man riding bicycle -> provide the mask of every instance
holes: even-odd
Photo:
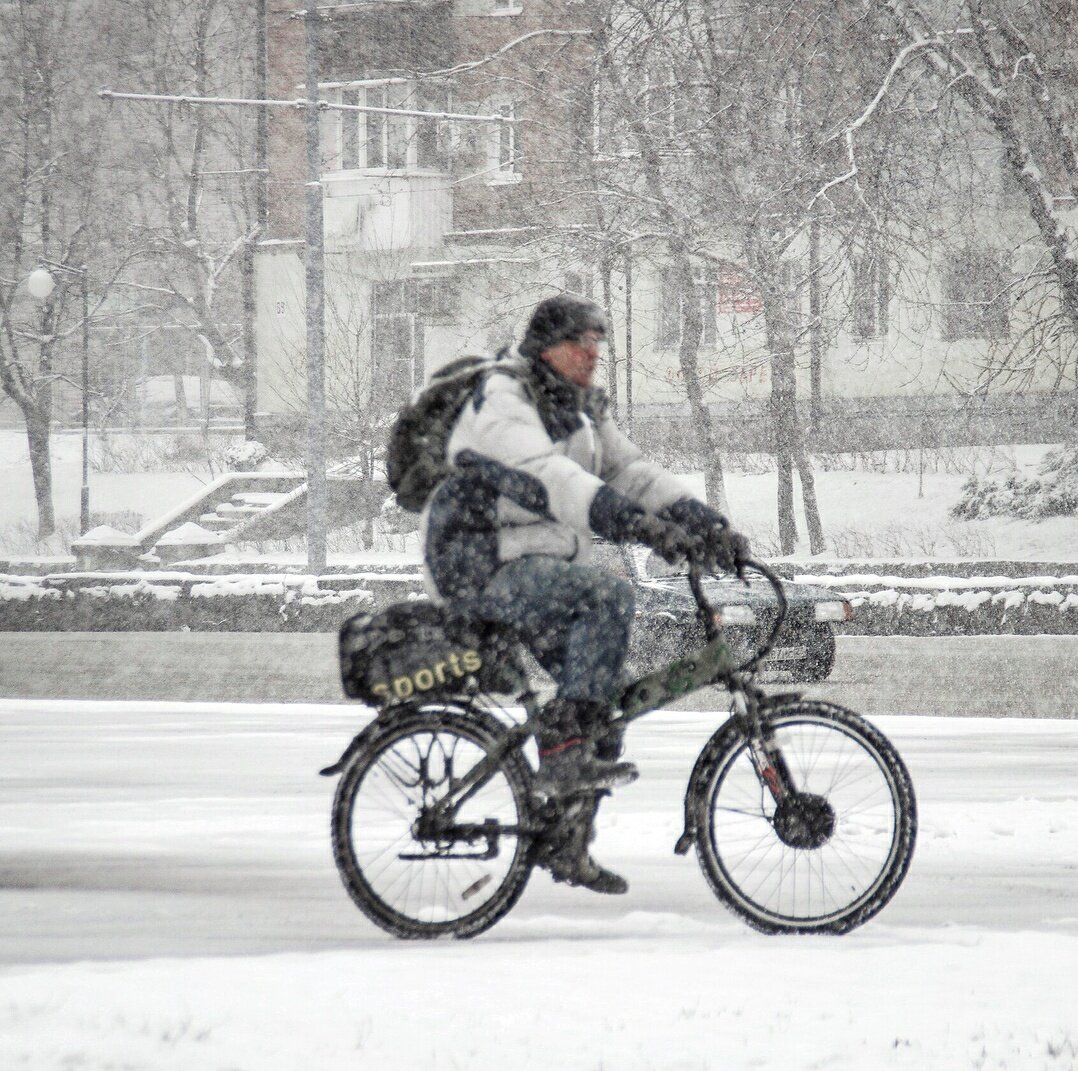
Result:
[[[610,418],[605,392],[592,385],[607,329],[604,313],[592,302],[566,295],[545,300],[535,308],[516,357],[508,357],[481,380],[455,424],[446,454],[457,470],[439,484],[424,509],[421,523],[426,581],[430,595],[456,613],[512,627],[556,684],[556,694],[540,711],[538,792],[572,804],[565,838],[541,862],[557,880],[604,893],[625,893],[627,881],[596,863],[589,853],[598,802],[610,788],[636,779],[635,766],[621,760],[621,733],[608,724],[628,647],[635,600],[631,584],[589,564],[593,534],[615,543],[640,542],[670,561],[689,559],[709,569],[738,570],[748,554],[748,542],[663,468],[646,460]]]

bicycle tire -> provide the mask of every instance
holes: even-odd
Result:
[[[813,701],[799,701],[769,712],[768,719],[799,791],[826,800],[832,817],[831,831],[819,846],[792,846],[780,836],[776,805],[753,768],[744,736],[735,722],[728,722],[710,741],[690,788],[698,859],[716,898],[752,927],[768,934],[845,933],[874,917],[894,897],[908,870],[915,845],[917,825],[916,801],[910,776],[896,750],[880,731],[846,708]]]
[[[485,861],[466,849],[467,858],[440,855],[416,839],[413,825],[423,800],[430,802],[439,785],[460,777],[486,754],[504,731],[489,713],[469,705],[429,704],[406,706],[372,724],[369,737],[344,766],[334,799],[331,823],[334,856],[341,878],[354,904],[377,926],[399,938],[473,937],[491,927],[511,909],[525,889],[532,868],[529,836],[499,837],[497,857]],[[510,752],[483,788],[464,805],[458,821],[479,822],[493,817],[500,825],[529,825],[530,768],[519,752]],[[435,782],[429,771],[434,767],[441,781]],[[459,757],[463,765],[452,769]],[[406,783],[415,774],[416,784]]]

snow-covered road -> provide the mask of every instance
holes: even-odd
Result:
[[[764,938],[747,929],[713,900],[693,857],[675,858],[681,792],[694,756],[721,715],[678,711],[656,715],[633,727],[629,743],[643,778],[609,802],[595,853],[632,880],[630,895],[614,900],[556,886],[537,873],[513,914],[476,942],[411,945],[391,941],[355,911],[337,880],[329,849],[328,816],[334,782],[315,776],[358,728],[357,710],[343,706],[72,702],[0,699],[0,958],[0,1067],[281,1068],[801,1068],[1078,1068],[1078,721],[875,717],[906,758],[918,791],[922,826],[907,883],[877,920],[843,939]]]

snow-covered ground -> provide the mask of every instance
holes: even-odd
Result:
[[[942,451],[928,455],[929,470],[921,477],[916,470],[893,472],[900,460],[908,468],[913,458],[893,452],[864,456],[853,470],[817,468],[816,485],[830,556],[842,558],[997,558],[1036,561],[1078,561],[1078,517],[1057,517],[1035,522],[1003,518],[958,522],[947,516],[969,472],[1003,471],[1009,466],[1031,475],[1048,446],[1023,446]],[[210,480],[208,471],[199,476],[183,472],[92,472],[89,477],[91,508],[95,513],[135,513],[145,523],[167,512]],[[27,552],[37,520],[25,437],[20,431],[0,431],[0,549]],[[775,541],[775,473],[741,471],[732,463],[725,480],[734,523],[752,535],[761,554],[773,554]],[[81,478],[81,436],[69,433],[55,434],[52,447],[55,508],[58,520],[73,527],[78,518]],[[799,503],[799,556],[808,551]],[[704,481],[700,475],[685,478],[702,495]],[[761,459],[741,458],[742,467],[754,467]],[[876,465],[893,471],[865,471]]]
[[[629,744],[643,777],[608,803],[602,818],[596,854],[632,880],[630,895],[615,900],[557,886],[538,873],[515,910],[490,933],[470,942],[401,943],[384,936],[353,909],[333,873],[326,823],[333,784],[313,776],[357,728],[355,708],[299,705],[66,703],[0,700],[0,738],[7,770],[0,784],[0,950],[0,1068],[248,1071],[606,1069],[796,1069],[1040,1071],[1078,1066],[1078,722],[900,717],[875,718],[906,758],[918,790],[921,830],[913,866],[894,902],[874,921],[842,939],[768,938],[751,932],[712,899],[693,859],[673,857],[681,790],[694,755],[716,722],[714,713],[666,712],[634,725]]]
[[[490,933],[469,943],[404,944],[388,939],[354,911],[334,873],[326,826],[333,785],[312,773],[337,755],[355,728],[355,708],[338,706],[0,701],[0,1021],[0,1069],[149,1069],[153,1071],[454,1070],[833,1069],[864,1071],[1078,1071],[1078,720],[887,717],[875,718],[909,763],[919,795],[921,831],[912,870],[894,902],[866,927],[837,939],[764,938],[747,929],[713,900],[693,859],[672,857],[684,779],[716,715],[666,711],[635,726],[629,742],[644,776],[603,808],[597,854],[633,882],[629,896],[611,900],[557,886],[537,873],[517,908]],[[1047,561],[1078,561],[1078,518],[954,522],[946,515],[966,477],[954,471],[918,473],[861,470],[816,473],[824,525],[840,557],[1005,557]],[[198,488],[199,478],[183,473],[90,473],[93,511],[156,517]],[[0,552],[34,528],[35,510],[24,436],[0,431]],[[726,481],[734,521],[765,544],[774,528],[774,474],[730,472]],[[78,517],[81,441],[73,434],[54,439],[55,502],[60,521]],[[1023,468],[1036,464],[1043,447],[1009,451]]]

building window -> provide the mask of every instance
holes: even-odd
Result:
[[[449,171],[447,123],[444,119],[365,112],[331,111],[325,114],[323,129],[323,162],[325,171],[352,170],[383,171]],[[383,83],[374,85],[358,85],[323,91],[326,98],[345,105],[442,113],[451,110],[448,87],[432,83]]]
[[[415,122],[416,128],[416,165],[421,170],[447,171],[449,166],[448,135],[448,120],[435,118],[417,118]],[[445,86],[425,85],[420,87],[415,106],[418,110],[435,113],[449,112],[449,91]]]
[[[665,70],[650,77],[646,98],[647,117],[652,135],[662,143],[675,142],[684,135],[684,104],[682,87],[672,74]]]
[[[891,296],[889,265],[885,253],[877,251],[854,258],[851,302],[852,324],[855,337],[865,339],[886,336],[889,325],[889,307]]]
[[[393,280],[374,284],[372,293],[371,346],[374,381],[379,384],[378,401],[387,412],[398,409],[408,402],[417,386],[421,385],[424,373],[424,346],[423,325],[415,310],[412,280]]]
[[[593,278],[590,272],[585,272],[570,270],[565,272],[564,277],[563,292],[592,300],[594,296]]]
[[[510,175],[518,173],[517,158],[516,122],[503,122],[496,124],[494,135],[494,166],[499,175]],[[516,120],[516,106],[512,103],[504,103],[497,106],[494,114],[498,114],[509,120]]]
[[[717,342],[717,311],[718,285],[716,279],[708,278],[696,281],[697,297],[701,308],[702,324],[701,345],[708,348],[714,348]]]
[[[426,325],[443,325],[457,322],[460,299],[459,287],[456,280],[442,277],[414,280],[415,295],[414,304],[419,316]]]
[[[361,143],[360,139],[361,113],[353,112],[341,112],[339,121],[341,133],[341,168],[345,170],[354,169],[360,167],[360,155]],[[360,107],[363,94],[357,89],[346,89],[341,92],[341,104]]]
[[[966,249],[956,256],[947,270],[944,280],[944,338],[949,341],[964,339],[989,339],[1006,337],[1009,330],[1008,281],[1001,255],[993,250]]]

